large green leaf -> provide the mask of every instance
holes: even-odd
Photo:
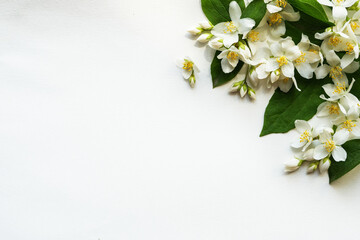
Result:
[[[240,61],[239,62],[237,66],[232,72],[227,74],[222,71],[221,64],[221,60],[217,58],[217,55],[221,52],[217,51],[212,62],[211,67],[211,71],[213,86],[213,88],[217,87],[226,83],[233,79],[239,72],[244,63]]]
[[[256,23],[255,27],[258,25],[263,18],[266,12],[266,5],[263,0],[254,0],[246,7],[241,17],[242,18],[249,18],[253,19]]]
[[[324,23],[329,24],[330,24],[326,14],[321,4],[316,1],[318,0],[288,0],[289,3],[295,8],[306,14],[315,18]]]
[[[318,45],[321,45],[321,41],[317,39],[314,38],[315,33],[320,32],[324,32],[326,28],[331,27],[333,23],[323,22],[313,17],[308,15],[303,12],[299,12],[301,16],[299,21],[295,22],[291,22],[287,21],[285,22],[286,26],[286,31],[285,36],[289,36],[292,37],[293,41],[296,43],[300,42],[302,34],[304,34],[308,36],[312,43],[314,43]]]
[[[347,157],[346,161],[342,162],[336,162],[332,159],[331,165],[328,172],[329,174],[329,181],[330,183],[338,179],[353,169],[358,165],[360,164],[360,140],[351,140],[343,145],[344,150],[345,149],[347,153]]]
[[[294,128],[294,123],[296,119],[305,120],[309,120],[315,115],[317,108],[322,101],[319,96],[323,93],[322,85],[331,81],[327,78],[322,80],[318,80],[314,78],[309,80],[303,78],[296,74],[298,85],[301,90],[300,92],[293,87],[287,94],[277,89],[270,100],[268,105],[265,111],[263,128],[260,136],[264,136],[273,133],[284,133]]]
[[[210,22],[214,25],[215,25],[221,22],[226,22],[232,20],[230,19],[229,10],[229,4],[234,0],[201,0],[201,3],[202,9],[204,13]],[[244,0],[236,0],[240,6],[243,11],[245,7]]]

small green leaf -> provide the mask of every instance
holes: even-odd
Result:
[[[265,111],[263,128],[260,136],[264,136],[273,133],[283,133],[287,132],[295,127],[294,124],[295,120],[309,120],[316,114],[318,105],[323,101],[319,96],[323,93],[322,85],[323,85],[331,81],[327,78],[322,80],[312,79],[304,79],[298,74],[296,74],[297,83],[301,91],[296,90],[294,86],[287,94],[277,89],[270,100],[268,105]]]
[[[217,51],[211,64],[211,71],[213,86],[213,88],[217,87],[226,83],[233,79],[239,72],[244,63],[240,61],[239,62],[237,66],[232,72],[227,74],[223,72],[222,68],[221,67],[221,60],[217,58],[217,55],[221,52]]]
[[[345,150],[347,153],[347,157],[346,161],[342,162],[336,162],[332,159],[331,165],[328,172],[329,174],[329,182],[331,183],[336,180],[338,179],[353,169],[359,164],[360,164],[360,140],[352,140],[348,142],[347,142],[342,146]]]
[[[222,22],[227,22],[231,20],[230,18],[229,11],[229,7],[230,3],[234,0],[201,0],[201,3],[202,9],[204,13],[210,22],[214,25],[215,25]],[[245,6],[244,0],[236,0],[242,10],[244,10]]]
[[[256,24],[255,27],[258,25],[263,18],[266,12],[266,5],[263,0],[254,0],[247,6],[243,12],[241,18],[250,18],[254,20]]]
[[[322,22],[327,24],[334,25],[330,23],[325,12],[321,4],[316,1],[318,0],[288,0],[289,3],[295,8],[299,10],[305,14],[312,17],[317,19]],[[308,26],[311,26],[315,24],[312,24]]]

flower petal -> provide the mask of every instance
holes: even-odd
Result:
[[[330,66],[326,64],[323,65],[319,67],[315,70],[316,79],[321,79],[325,78],[329,73],[330,71]]]
[[[337,145],[341,145],[345,143],[349,138],[349,131],[346,129],[342,129],[338,131],[334,134],[333,139],[334,143]]]
[[[238,32],[241,34],[246,35],[255,25],[255,21],[253,19],[249,18],[242,18],[244,19],[240,19],[239,22],[240,26],[238,28]]]
[[[319,160],[320,160],[324,158],[329,154],[327,150],[325,148],[323,144],[316,146],[314,152],[314,159]]]
[[[332,153],[332,155],[335,161],[337,162],[341,161],[345,161],[347,157],[347,154],[345,150],[340,146],[336,146]]]
[[[345,7],[343,6],[334,6],[332,11],[334,20],[338,21],[343,20],[345,20],[347,15],[347,11]]]
[[[311,131],[312,128],[308,122],[303,120],[296,120],[295,123],[296,130],[300,133],[302,133],[306,131]]]
[[[221,62],[221,66],[224,73],[229,73],[233,71],[234,69],[234,68],[229,62],[227,58],[223,58]]]
[[[295,67],[301,76],[307,79],[311,79],[313,76],[314,69],[309,65],[311,64],[305,63],[301,63],[299,64],[295,64]]]
[[[242,14],[241,9],[239,5],[236,1],[232,1],[229,6],[229,9],[230,17],[232,21],[236,21],[239,20]]]
[[[288,77],[289,78],[293,78],[294,76],[294,66],[292,62],[288,62],[288,63],[283,65],[282,67],[281,65],[281,70],[284,76]]]

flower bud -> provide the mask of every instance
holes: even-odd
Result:
[[[280,75],[280,71],[278,70],[276,70],[272,72],[270,76],[271,82],[273,83],[277,81],[279,79]]]
[[[192,75],[188,80],[191,87],[193,88],[195,86],[196,80],[194,75]]]
[[[320,173],[322,173],[326,172],[329,168],[331,164],[331,162],[329,158],[328,157],[320,161],[319,168]]]
[[[318,162],[314,162],[310,164],[309,165],[309,166],[307,170],[308,175],[309,174],[312,173],[318,168],[319,162],[317,161]]]
[[[240,96],[243,97],[246,95],[248,89],[245,83],[243,86],[242,84],[242,87],[240,89]]]
[[[202,29],[197,27],[198,28],[193,28],[188,30],[189,33],[195,36],[200,35],[201,34],[203,30]]]
[[[285,172],[292,172],[297,170],[301,165],[303,161],[304,160],[300,160],[296,158],[294,158],[284,163],[285,167]]]
[[[239,81],[232,84],[229,91],[232,92],[236,92],[240,91],[241,86],[243,85],[245,81],[243,80],[241,81]]]
[[[219,38],[216,38],[214,39],[209,42],[209,46],[214,49],[216,50],[220,50],[220,48],[224,47],[223,42],[223,40]]]
[[[303,157],[301,157],[305,160],[310,161],[314,160],[314,148],[310,149],[306,151],[303,153]]]
[[[252,100],[256,100],[256,94],[254,90],[255,89],[253,89],[249,87],[248,88],[248,93],[250,97]]]
[[[199,25],[203,30],[207,30],[208,31],[212,29],[213,27],[213,25],[208,21],[203,21],[199,23]]]
[[[207,43],[210,39],[211,41],[211,38],[215,35],[213,35],[209,33],[203,33],[205,34],[201,34],[198,38],[197,41],[201,43]]]

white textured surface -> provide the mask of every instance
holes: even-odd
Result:
[[[229,95],[225,86],[212,91],[209,70],[210,58],[204,49],[198,47],[185,34],[186,29],[203,19],[199,2],[191,0],[142,0],[138,1],[112,0],[3,0],[0,4],[0,235],[5,240],[80,240],[84,239],[119,240],[176,240],[301,239],[357,239],[360,208],[360,169],[355,170],[331,186],[326,175],[305,175],[305,169],[291,175],[283,174],[283,162],[292,156],[288,146],[291,135],[275,135],[259,138],[264,110],[271,93],[262,92],[255,103],[240,100],[237,96]],[[174,64],[176,58],[187,54],[197,62],[202,71],[195,89],[190,89]]]

